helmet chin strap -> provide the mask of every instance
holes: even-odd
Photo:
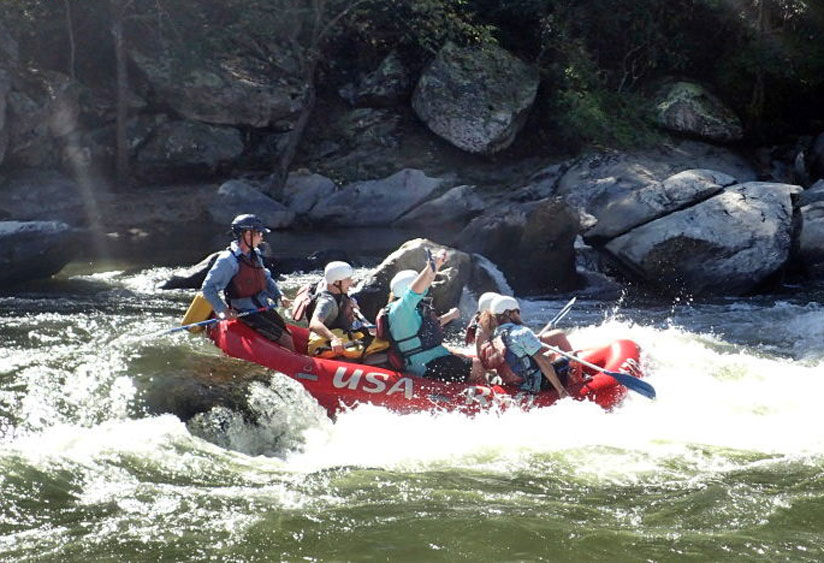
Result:
[[[242,230],[240,239],[245,246],[250,250],[253,250],[252,244],[254,235],[254,231],[246,229],[248,230]],[[249,239],[247,242],[247,234],[249,234]]]

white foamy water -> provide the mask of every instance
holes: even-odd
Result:
[[[456,413],[396,415],[375,407],[358,408],[339,416],[336,424],[308,430],[304,451],[289,458],[292,465],[310,471],[325,467],[354,465],[401,469],[446,466],[501,468],[504,472],[520,460],[527,462],[534,453],[567,453],[582,464],[583,472],[628,474],[662,469],[673,458],[690,459],[696,448],[712,447],[722,459],[726,450],[792,457],[824,455],[824,433],[803,431],[818,416],[824,379],[816,376],[823,366],[763,357],[703,335],[697,335],[675,328],[661,330],[615,322],[571,332],[571,342],[605,343],[620,337],[633,339],[642,346],[648,381],[655,386],[659,397],[654,402],[631,392],[620,408],[608,413],[595,405],[569,400],[547,409],[483,413],[471,418]]]
[[[297,382],[219,353],[208,339],[186,333],[146,337],[177,325],[192,292],[160,292],[154,287],[172,271],[158,268],[136,273],[121,270],[75,278],[58,293],[0,298],[0,493],[4,500],[0,513],[0,559],[23,559],[46,553],[62,560],[117,558],[124,559],[351,560],[386,546],[442,545],[464,560],[501,560],[517,552],[532,560],[546,554],[546,545],[572,545],[569,560],[588,560],[601,548],[622,558],[667,559],[662,554],[699,553],[707,560],[756,554],[776,560],[821,555],[816,543],[797,523],[813,518],[822,494],[818,477],[824,464],[824,437],[816,428],[824,369],[824,310],[819,303],[797,299],[729,300],[710,303],[598,301],[582,295],[562,323],[575,347],[599,346],[623,337],[640,343],[647,380],[658,390],[655,402],[630,392],[621,406],[610,413],[591,403],[568,400],[546,409],[482,413],[473,417],[452,413],[397,414],[367,405],[342,413],[332,422]],[[573,296],[551,300],[520,300],[525,319],[537,329]],[[235,377],[258,376],[239,397],[230,394]],[[465,541],[473,527],[486,538],[499,533],[494,545]],[[283,282],[287,291],[318,277],[311,272]],[[204,397],[221,399],[212,410],[193,414]],[[465,317],[474,312],[474,295],[461,301]],[[194,416],[185,423],[169,413],[171,408]],[[582,528],[590,528],[590,540],[578,542]],[[509,541],[514,552],[498,551],[498,544]],[[592,537],[601,537],[601,547],[590,550]]]

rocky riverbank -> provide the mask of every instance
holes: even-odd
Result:
[[[659,146],[634,150],[589,149],[572,156],[528,147],[535,134],[527,117],[534,110],[540,79],[534,68],[500,47],[474,48],[445,43],[428,65],[414,72],[394,53],[336,93],[322,92],[295,165],[282,185],[259,164],[276,160],[283,149],[274,130],[294,130],[304,102],[296,78],[280,79],[253,73],[247,59],[208,64],[203,58],[184,74],[176,74],[179,51],[133,49],[128,53],[137,73],[127,132],[132,176],[127,184],[112,182],[114,114],[110,96],[58,72],[33,69],[21,62],[11,36],[4,41],[0,80],[0,240],[5,268],[16,272],[5,284],[51,274],[83,249],[105,239],[180,238],[180,233],[221,233],[234,215],[254,211],[272,228],[284,231],[398,226],[425,237],[435,229],[458,233],[441,243],[494,261],[518,294],[546,294],[581,287],[585,270],[622,278],[659,293],[737,295],[769,288],[789,274],[817,280],[824,274],[824,136],[779,149],[742,150],[743,128],[734,111],[700,84],[683,80],[662,82],[646,100],[663,132]],[[30,239],[55,237],[54,220],[64,224],[65,241],[58,243],[60,260],[47,260],[55,249],[19,252],[21,227]],[[44,262],[41,269],[22,265],[33,256]]]

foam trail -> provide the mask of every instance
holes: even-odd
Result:
[[[308,429],[304,450],[291,456],[289,461],[298,470],[312,471],[327,467],[355,465],[403,470],[445,467],[480,467],[509,471],[514,466],[524,466],[534,455],[556,455],[583,464],[584,470],[602,475],[621,474],[668,473],[673,459],[706,467],[736,467],[739,458],[824,456],[824,438],[819,433],[798,431],[817,417],[820,407],[817,397],[824,391],[824,381],[815,375],[822,368],[757,356],[709,335],[694,334],[679,328],[658,329],[611,321],[570,333],[573,342],[605,343],[623,336],[640,343],[649,380],[656,388],[659,398],[653,402],[630,393],[620,408],[608,414],[594,404],[565,401],[549,409],[484,413],[472,418],[453,413],[397,415],[375,407],[361,407],[340,415],[335,425]]]

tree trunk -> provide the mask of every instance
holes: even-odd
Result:
[[[70,0],[64,0],[65,13],[66,19],[66,25],[69,42],[69,52],[68,73],[72,79],[76,79],[76,46]]]
[[[288,138],[284,148],[275,166],[268,190],[269,195],[279,193],[285,184],[291,165],[294,159],[311,117],[314,111],[316,100],[315,69],[317,65],[317,60],[310,62],[306,78],[307,94],[305,103]]]
[[[116,105],[116,173],[118,182],[122,183],[127,180],[129,172],[129,157],[126,130],[126,123],[128,116],[128,76],[126,62],[124,31],[123,27],[125,6],[122,0],[113,0],[114,15],[112,23],[112,32],[114,40],[116,63],[116,80],[117,84]]]
[[[305,58],[302,63],[303,76],[307,89],[307,99],[289,136],[285,148],[275,163],[273,173],[267,190],[270,195],[278,194],[282,189],[286,181],[290,168],[314,110],[317,96],[316,83],[316,70],[322,56],[321,47],[327,33],[336,26],[339,21],[365,0],[349,0],[348,4],[330,20],[325,22],[325,17],[327,9],[327,0],[311,0],[312,8],[312,22],[311,39],[308,47],[305,51]]]
[[[748,108],[752,128],[759,134],[761,133],[765,102],[765,73],[763,64],[757,64],[755,72],[755,77],[751,99]],[[764,44],[768,39],[768,30],[769,24],[766,4],[767,0],[757,0],[756,8],[757,10],[757,35],[759,43]]]

